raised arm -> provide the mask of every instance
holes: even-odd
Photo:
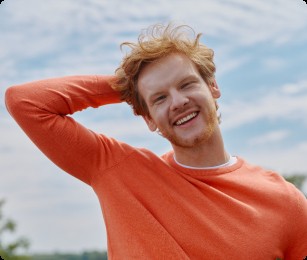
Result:
[[[71,76],[59,78],[42,80],[11,87],[7,89],[5,97],[6,105],[9,112],[24,131],[40,150],[44,153],[56,164],[62,169],[88,184],[91,183],[92,174],[101,166],[102,159],[107,157],[102,153],[108,153],[107,149],[109,139],[94,133],[78,123],[68,115],[84,109],[88,107],[98,107],[102,105],[120,102],[119,92],[113,90],[110,86],[109,82],[114,79],[113,76]]]

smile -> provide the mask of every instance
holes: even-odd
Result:
[[[181,119],[180,119],[174,123],[176,124],[174,125],[178,126],[183,124],[196,117],[198,113],[196,112],[194,112]]]

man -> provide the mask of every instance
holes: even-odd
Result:
[[[108,255],[110,259],[302,259],[307,255],[307,205],[305,197],[294,187],[277,174],[249,164],[241,158],[232,156],[225,150],[217,116],[217,100],[220,96],[220,91],[214,77],[215,67],[213,60],[213,51],[199,42],[200,35],[188,38],[189,26],[180,27],[156,25],[140,36],[138,43],[124,43],[133,49],[124,59],[114,76],[75,76],[43,80],[12,87],[6,91],[6,102],[9,112],[32,140],[52,161],[64,170],[92,187],[98,196],[104,217],[108,236]],[[157,131],[171,142],[173,150],[160,157],[143,148],[136,148],[101,134],[94,133],[67,116],[88,107],[95,107],[125,101],[131,105],[135,114],[143,117],[151,131]]]

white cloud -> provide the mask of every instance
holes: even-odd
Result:
[[[223,103],[221,107],[221,111],[223,115],[223,126],[226,129],[230,129],[262,119],[274,120],[278,119],[299,120],[303,122],[307,122],[306,112],[307,110],[307,90],[305,81],[299,81],[299,82],[283,85],[278,89],[274,88],[274,90],[267,90],[259,93],[257,98],[254,96],[247,100],[239,101],[240,100],[235,100],[228,103]],[[299,92],[300,91],[299,95],[294,95]]]
[[[291,83],[283,85],[281,91],[286,94],[292,95],[295,94],[303,94],[304,96],[304,92],[307,92],[307,80],[305,80],[295,83]]]
[[[227,40],[227,43],[232,44],[235,42],[239,44],[250,45],[265,42],[270,42],[273,44],[283,44],[289,41],[297,40],[296,36],[301,35],[299,38],[307,39],[303,36],[304,26],[307,20],[306,16],[307,12],[301,5],[294,2],[266,1],[252,1],[248,2],[241,0],[233,0],[231,1],[204,1],[196,4],[197,8],[190,8],[192,3],[183,1],[177,3],[172,16],[191,22],[200,30],[206,34]],[[182,10],[191,10],[188,12],[182,12]],[[198,18],[203,16],[203,20]]]
[[[265,58],[262,63],[263,63],[264,67],[269,70],[272,71],[278,70],[282,68],[286,65],[286,61],[281,58],[277,57],[271,57],[269,58]]]
[[[258,149],[248,149],[242,152],[241,156],[244,156],[244,158],[254,164],[257,164],[269,169],[276,171],[284,175],[288,175],[300,173],[306,175],[307,175],[306,155],[307,147],[307,143],[306,141],[299,144],[291,146],[286,149],[275,148],[265,149],[261,149],[260,153]]]
[[[249,140],[249,144],[252,145],[261,145],[268,144],[276,142],[279,142],[286,138],[288,135],[289,137],[289,132],[285,130],[279,130],[275,131],[271,131],[262,135],[255,137]]]
[[[246,56],[239,56],[234,59],[230,57],[232,57],[233,56],[229,53],[226,53],[222,50],[221,49],[216,57],[218,58],[216,63],[217,71],[216,75],[221,76],[232,71],[234,71],[238,68],[239,68],[245,65],[250,59],[250,58]]]

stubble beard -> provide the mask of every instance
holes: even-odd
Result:
[[[215,110],[209,112],[206,117],[206,125],[202,132],[199,135],[195,136],[193,140],[187,140],[184,138],[175,134],[173,134],[163,130],[160,130],[161,135],[169,141],[172,145],[172,146],[176,146],[182,148],[191,148],[208,143],[209,143],[212,136],[218,123],[216,112]]]

